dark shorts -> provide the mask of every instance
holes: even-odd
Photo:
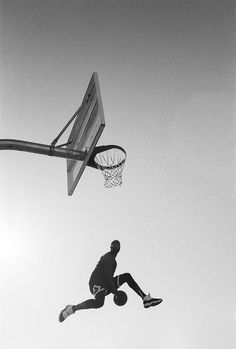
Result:
[[[104,292],[106,296],[107,295],[111,293],[111,291],[108,286],[104,283],[98,280],[90,280],[89,285],[90,291],[93,295],[95,298],[100,292]],[[113,278],[113,283],[114,281],[115,286],[117,289],[123,284],[122,279],[122,275],[118,275]]]

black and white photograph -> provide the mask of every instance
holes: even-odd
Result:
[[[232,0],[0,0],[0,299],[1,303],[0,348],[5,349],[236,349],[236,2]]]

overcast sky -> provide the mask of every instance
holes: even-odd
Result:
[[[118,144],[126,149],[128,156],[123,175],[123,186],[112,189],[105,189],[102,174],[91,168],[86,169],[72,197],[67,197],[66,160],[22,152],[5,150],[0,153],[0,297],[1,301],[0,346],[5,349],[108,349],[112,348],[211,349],[234,349],[236,345],[236,279],[235,274],[236,252],[235,89],[235,2],[228,0],[182,0],[130,1],[0,0],[0,57],[1,88],[0,138],[22,140],[50,144],[80,105],[92,73],[98,72],[106,122],[99,144]],[[130,272],[144,291],[163,299],[163,303],[154,308],[144,309],[140,298],[124,285],[122,289],[128,293],[128,304],[123,307],[116,307],[110,295],[102,309],[77,312],[62,324],[58,322],[58,314],[65,305],[77,303],[91,297],[88,287],[88,279],[100,256],[108,251],[112,239],[120,239],[122,248],[117,258],[118,264],[117,273]],[[68,133],[59,141],[67,141]]]

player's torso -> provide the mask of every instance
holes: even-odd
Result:
[[[117,264],[117,263],[114,256],[109,252],[107,253],[101,257],[94,270],[91,275],[90,279],[90,283],[96,283],[101,282],[99,283],[105,285],[107,280],[106,279],[106,275],[105,270],[108,269],[110,270],[112,275],[114,274]]]

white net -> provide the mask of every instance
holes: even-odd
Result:
[[[110,149],[99,153],[95,156],[94,160],[97,166],[101,171],[104,175],[105,183],[104,182],[105,187],[110,188],[116,186],[120,186],[122,183],[122,173],[125,163],[126,159],[126,155],[125,151],[121,148],[119,148],[115,147]]]

